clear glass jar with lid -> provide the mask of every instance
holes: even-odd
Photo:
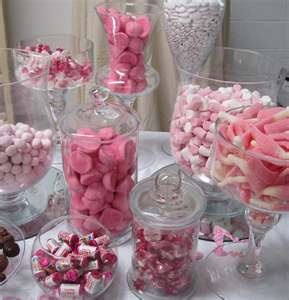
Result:
[[[79,214],[87,216],[87,219],[96,219],[110,231],[117,244],[121,244],[130,237],[132,216],[129,207],[129,194],[136,181],[137,163],[138,119],[134,113],[123,105],[107,102],[101,103],[91,103],[80,106],[75,110],[64,117],[60,125],[62,136],[62,152],[64,172],[70,195],[70,214]]]
[[[130,196],[130,205],[133,215],[133,249],[132,264],[128,274],[128,283],[132,292],[139,297],[148,297],[151,299],[187,299],[193,294],[196,280],[194,269],[197,249],[200,219],[206,208],[206,201],[203,192],[197,185],[191,182],[182,181],[181,173],[174,174],[169,172],[163,172],[154,177],[146,179],[137,184],[133,189]]]

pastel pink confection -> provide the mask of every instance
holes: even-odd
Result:
[[[128,94],[132,94],[136,92],[136,82],[134,80],[130,79],[129,78],[124,86],[124,93]]]
[[[125,63],[129,64],[133,66],[137,65],[138,60],[137,56],[133,53],[129,51],[124,51],[118,58],[118,62],[121,63]]]
[[[120,226],[122,225],[123,217],[122,213],[115,209],[111,208],[106,208],[102,213],[99,220],[104,226],[110,230],[116,229]]]
[[[82,185],[77,177],[75,176],[70,175],[69,177],[68,175],[68,183],[69,187],[71,190],[81,194],[85,192],[85,187],[83,186]]]
[[[90,171],[92,167],[92,160],[90,156],[83,152],[79,151],[72,151],[72,152],[69,159],[70,159],[70,164],[72,169],[76,172],[80,174],[84,174]]]
[[[117,180],[117,176],[115,172],[114,171],[112,172],[107,173],[103,176],[102,183],[103,181],[103,185],[107,191],[114,192],[116,188]]]
[[[123,194],[128,194],[130,192],[134,185],[134,182],[132,178],[130,177],[132,176],[128,176],[126,177],[120,182],[118,184],[116,188],[116,192]]]
[[[93,170],[95,169],[91,170],[87,173],[81,175],[80,178],[80,183],[87,186],[93,183],[97,182],[102,178],[102,174],[97,170]]]
[[[114,166],[116,163],[115,157],[116,153],[116,151],[113,145],[111,144],[109,145],[105,145],[101,146],[99,152],[98,151],[98,156],[100,163],[104,164],[106,166]]]
[[[128,49],[132,52],[136,54],[138,54],[143,53],[144,49],[144,43],[142,39],[138,38],[131,38],[128,45]]]
[[[122,32],[119,32],[114,35],[113,36],[113,42],[114,46],[118,49],[119,53],[123,52],[128,46],[130,42],[129,38],[126,34]]]
[[[103,198],[99,198],[95,201],[92,201],[92,200],[85,197],[82,198],[82,202],[83,202],[85,207],[89,210],[89,214],[91,215],[95,215],[101,212],[106,206],[105,207],[105,202]]]
[[[142,35],[144,30],[143,26],[139,22],[131,21],[129,22],[127,22],[125,27],[125,31],[128,36],[136,38],[141,36]]]
[[[141,25],[142,29],[142,32],[139,37],[144,40],[145,40],[149,37],[151,30],[151,22],[149,18],[150,17],[145,16],[141,16],[136,19],[136,22]]]
[[[84,197],[92,201],[96,201],[98,199],[102,199],[106,192],[103,185],[102,184],[98,182],[99,183],[94,183],[90,185],[86,188],[86,190],[84,194]]]
[[[97,133],[97,136],[102,140],[107,141],[105,140],[110,140],[116,137],[116,133],[113,128],[109,127],[103,127],[105,128],[101,128]]]
[[[138,66],[136,66],[132,68],[129,73],[129,77],[139,82],[144,80],[145,78],[145,71],[144,67]]]
[[[87,232],[91,232],[99,230],[99,224],[98,226],[95,222],[95,217],[91,216],[88,216],[85,221],[84,221],[82,225],[83,227],[84,228],[85,228]]]
[[[114,198],[112,202],[112,207],[119,210],[123,212],[127,212],[129,209],[128,197],[126,195],[122,194],[120,194],[116,193]]]
[[[105,30],[107,33],[111,33],[115,34],[115,33],[119,32],[121,25],[119,17],[117,15],[113,15],[109,14],[104,20],[104,26]]]
[[[86,209],[86,205],[83,202],[80,196],[78,195],[80,194],[74,193],[72,192],[71,198],[71,202],[72,208],[78,211],[81,211]]]

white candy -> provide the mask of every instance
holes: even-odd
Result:
[[[9,156],[12,156],[16,154],[17,152],[17,147],[15,145],[11,145],[9,146],[5,149],[5,153]]]
[[[25,148],[25,141],[19,138],[16,138],[13,140],[15,147],[16,145],[17,149],[21,150]]]
[[[261,99],[262,103],[266,105],[272,102],[272,101],[271,97],[268,96],[265,96],[261,97]]]
[[[8,184],[13,184],[15,181],[15,177],[14,175],[10,173],[6,173],[4,176],[3,181]]]
[[[5,136],[0,136],[0,146],[5,147],[7,147],[13,143],[12,137],[11,136],[3,135]]]
[[[51,146],[51,140],[47,139],[42,139],[41,142],[44,149],[49,149]]]
[[[33,138],[33,135],[32,134],[28,132],[24,132],[21,137],[21,138],[27,142],[31,142]]]
[[[43,131],[43,136],[44,136],[49,139],[51,139],[53,135],[53,134],[52,130],[48,129],[47,129]]]
[[[185,148],[180,151],[180,152],[182,156],[185,161],[190,161],[190,159],[192,155],[192,154],[189,148],[187,147],[185,147]]]
[[[193,132],[192,131],[193,128],[192,125],[190,122],[186,122],[188,123],[185,123],[184,127],[184,131],[187,133]]]
[[[205,157],[209,157],[210,155],[210,149],[203,146],[200,146],[199,150],[199,154]]]
[[[0,152],[0,164],[2,164],[8,161],[8,155],[4,152]]]
[[[22,155],[19,153],[17,153],[11,157],[11,162],[14,164],[20,164],[22,161]]]
[[[31,146],[32,144],[32,148],[39,149],[40,148],[42,144],[41,143],[41,139],[37,138],[34,138],[32,141]]]
[[[36,131],[35,136],[35,138],[37,138],[41,139],[43,136],[43,132],[41,131]]]
[[[186,109],[185,114],[186,119],[191,119],[197,115],[197,113],[195,111],[191,110],[187,110]]]

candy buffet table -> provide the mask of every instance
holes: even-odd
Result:
[[[30,262],[29,264],[31,249],[34,238],[27,239],[25,257],[19,272],[4,287],[0,288],[0,300],[17,299],[29,300],[48,299],[34,281],[30,269]],[[131,249],[131,242],[127,243],[119,247],[119,267],[115,280],[109,290],[102,296],[97,299],[108,300],[130,300],[137,299],[128,289],[126,282],[126,273],[130,265]],[[268,235],[265,244],[267,254],[271,249],[272,255],[272,259],[276,258],[276,263],[283,254],[286,260],[288,255],[288,264],[284,265],[276,264],[276,268],[279,268],[289,279],[289,257],[288,253],[289,239],[288,229],[289,223],[288,217],[284,216],[281,221]],[[148,176],[158,169],[174,162],[173,157],[166,154],[162,151],[161,147],[168,138],[168,133],[152,132],[143,132],[140,137],[140,143],[150,147],[154,154],[154,163],[150,168],[139,174],[140,179]],[[245,300],[233,291],[229,297],[223,298],[216,296],[205,287],[204,284],[200,284],[193,299],[202,300],[220,299],[231,300]],[[199,251],[203,252],[204,257],[213,249],[215,244],[211,242],[199,241]],[[256,291],[252,287],[252,297],[249,299],[260,300],[267,299],[265,295]],[[284,300],[289,299],[289,285],[288,291],[281,295],[277,290],[275,300]],[[274,249],[283,249],[275,255]],[[59,161],[60,156],[56,156],[55,160]],[[199,281],[204,281],[202,274]]]

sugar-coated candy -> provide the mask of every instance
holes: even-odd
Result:
[[[289,179],[288,178],[289,155],[288,138],[286,128],[289,117],[289,108],[273,108],[255,104],[247,108],[241,109],[234,114],[223,113],[220,117],[220,123],[217,129],[218,135],[216,139],[215,148],[216,156],[212,165],[212,169],[211,173],[219,185],[227,189],[239,197],[244,203],[255,206],[271,211],[289,211],[289,204],[287,200]],[[218,136],[222,134],[222,139]]]
[[[182,86],[179,90],[171,125],[170,134],[172,151],[181,167],[190,175],[202,173],[209,175],[208,164],[208,159],[211,155],[211,150],[214,138],[215,123],[220,113],[244,105],[250,105],[256,103],[264,103],[260,94],[256,91],[252,92],[237,85],[225,88],[221,87],[217,90],[213,90],[209,87],[202,88],[196,85],[190,84]]]
[[[120,12],[120,11],[113,12],[110,10],[106,10],[105,7],[97,7],[96,9],[104,26],[109,44],[109,49],[110,59],[109,63],[110,71],[104,83],[114,92],[129,94],[143,91],[147,85],[145,78],[145,69],[144,50],[148,40],[152,28],[150,19],[147,15],[137,16],[130,16]]]
[[[90,296],[95,296],[106,288],[111,283],[116,267],[117,257],[114,251],[106,247],[110,240],[106,234],[101,234],[96,231],[91,232],[83,236],[79,236],[74,233],[64,231],[60,231],[57,236],[57,239],[49,238],[46,243],[48,246],[50,253],[39,249],[35,251],[31,259],[32,271],[35,278],[44,289],[49,295],[63,298],[67,297]],[[54,255],[52,254],[50,249],[54,249],[58,245],[62,243],[67,245],[68,248],[72,241],[76,241],[76,235],[79,246],[66,256],[61,255],[56,260]],[[93,246],[89,245],[93,241]],[[101,247],[101,253],[98,251]],[[99,245],[96,240],[100,241]],[[54,293],[57,289],[57,294]]]
[[[133,178],[136,168],[136,139],[118,134],[112,127],[105,127],[95,131],[88,128],[81,128],[77,130],[82,136],[80,140],[76,135],[63,144],[64,166],[64,171],[67,181],[71,197],[71,209],[82,214],[85,211],[88,216],[86,220],[81,224],[86,231],[92,231],[96,228],[92,219],[97,219],[104,224],[117,235],[123,232],[128,227],[131,222],[131,217],[129,213],[128,199],[129,194],[135,183]],[[97,151],[87,152],[82,152],[83,141],[92,147],[94,143],[98,144]],[[88,138],[84,139],[85,135]]]
[[[16,192],[25,185],[29,185],[39,180],[39,176],[45,175],[45,171],[50,165],[52,160],[53,150],[53,145],[52,134],[49,139],[49,147],[44,150],[40,144],[34,147],[36,138],[35,135],[37,131],[33,128],[26,124],[18,123],[16,125],[3,123],[0,127],[0,172],[6,173],[0,176],[0,187],[10,192]],[[39,133],[46,132],[45,131],[38,131]]]

